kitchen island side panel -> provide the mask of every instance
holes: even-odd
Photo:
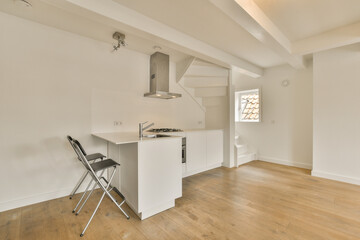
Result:
[[[182,159],[181,138],[175,138],[157,142],[153,141],[141,142],[138,147],[138,154],[139,163],[138,167],[139,177],[139,211],[141,212],[146,211],[162,204],[172,201],[182,196]]]

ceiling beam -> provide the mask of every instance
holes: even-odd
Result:
[[[311,37],[293,42],[292,47],[292,51],[294,54],[298,54],[302,55],[309,54],[330,49],[343,46],[360,42],[360,22],[356,23],[334,29]]]
[[[252,0],[208,0],[227,15],[234,21],[250,33],[254,37],[265,45],[271,49],[285,60],[292,66],[296,68],[305,68],[305,62],[303,56],[295,55],[291,53],[292,46],[289,40]]]
[[[67,10],[77,14],[81,14],[86,17],[99,21],[103,23],[116,21],[117,23],[122,24],[123,29],[119,29],[149,40],[155,41],[166,46],[185,53],[186,54],[218,64],[225,67],[230,68],[233,66],[240,68],[243,73],[249,76],[257,78],[263,75],[263,69],[243,59],[239,58],[196,39],[164,24],[150,18],[111,0],[65,0],[61,1],[55,0],[41,0],[53,5]],[[76,11],[73,10],[77,7]]]

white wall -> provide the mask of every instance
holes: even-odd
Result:
[[[90,136],[90,132],[119,131],[136,131],[140,121],[154,121],[157,127],[198,128],[204,127],[205,115],[192,100],[175,83],[175,64],[171,62],[171,91],[182,93],[182,98],[170,100],[151,99],[142,97],[148,90],[149,82],[149,56],[122,48],[117,53],[110,53],[112,47],[107,44],[62,31],[2,13],[0,13],[0,151],[1,155],[0,182],[1,189],[0,202],[0,211],[69,194],[82,172],[81,166],[75,159],[74,154],[65,137],[68,133],[81,141],[88,152],[101,152],[106,154],[106,143]],[[123,125],[114,128],[113,120],[123,121]]]
[[[312,174],[318,176],[353,183],[360,184],[360,109],[359,105],[360,101],[360,44],[357,44],[348,46],[314,54],[314,157],[314,164]]]
[[[207,130],[208,129],[223,129],[226,127],[228,116],[228,105],[227,100],[228,102],[228,96],[221,98],[221,103],[217,106],[206,107],[205,120]]]
[[[234,82],[236,86],[236,91],[260,88],[262,101],[262,122],[258,123],[236,123],[236,131],[243,141],[249,145],[251,151],[257,151],[258,155],[258,159],[282,164],[307,168],[312,168],[312,67],[302,70],[296,70],[287,65],[266,69],[263,77],[255,79],[241,75],[238,75]],[[281,82],[286,79],[290,81],[289,87],[282,87]]]

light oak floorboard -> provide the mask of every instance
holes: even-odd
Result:
[[[257,161],[253,161],[238,168],[218,168],[183,179],[183,197],[176,200],[176,207],[142,221],[134,214],[125,203],[124,208],[132,218],[128,221],[109,199],[105,198],[83,238],[78,237],[93,211],[102,193],[98,189],[90,199],[80,214],[76,216],[71,212],[80,197],[78,193],[71,201],[66,197],[24,207],[0,213],[0,240],[32,240],[47,239],[56,240],[65,239],[69,240],[82,239],[92,240],[99,239],[175,240],[180,239],[197,239],[276,240],[351,240],[360,239],[360,186],[323,179],[310,176],[309,170]]]

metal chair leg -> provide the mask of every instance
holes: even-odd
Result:
[[[79,180],[75,187],[74,188],[69,197],[71,200],[72,198],[75,194],[83,182],[87,176],[89,172],[90,171],[85,171],[82,176]],[[103,156],[100,160],[101,161],[105,160],[104,159]],[[95,162],[98,160],[93,161]]]
[[[130,217],[131,216],[127,216],[129,215],[121,208],[121,205],[124,205],[122,204],[126,202],[125,201],[124,199],[121,203],[120,205],[119,203],[118,207],[121,211],[126,217],[129,221]]]
[[[76,210],[80,204],[82,200],[88,191],[89,188],[94,180],[92,179],[89,183],[87,187],[79,201],[76,206],[72,212],[75,213]]]
[[[71,193],[69,197],[71,200],[72,198],[76,192],[79,188],[81,184],[82,184],[89,172],[87,171],[85,171],[82,176],[79,180],[75,187]]]
[[[108,192],[105,193],[109,196],[109,197],[116,205],[126,217],[127,219],[131,219],[130,218],[128,215],[121,207],[122,204],[126,202],[125,201],[124,199],[121,204],[118,204],[117,200]]]
[[[105,195],[105,192],[104,192],[99,201],[93,213],[88,222],[83,231],[80,235],[81,238],[85,233],[85,232],[93,218],[99,207]]]
[[[97,211],[104,197],[107,192],[107,190],[109,187],[112,180],[114,176],[116,171],[114,170],[110,178],[109,182],[106,187],[102,186],[103,189],[105,189],[103,194],[102,195],[94,211],[88,222],[83,231],[80,235],[81,238],[85,233],[85,232],[93,218]],[[100,184],[102,185],[101,182]]]
[[[124,199],[119,205],[116,199],[110,194],[110,191],[105,191],[105,187],[104,189],[103,186],[100,186],[106,193],[111,200],[112,201],[116,204],[116,205],[126,217],[127,219],[131,219],[130,218],[128,215],[121,207],[122,204],[125,203],[126,200]],[[105,179],[103,180],[109,184],[111,183],[111,179],[110,181],[108,181]],[[113,174],[114,174],[117,169],[115,167]]]
[[[97,183],[95,182],[90,192],[82,204],[79,209],[76,213],[75,215],[78,215],[86,203],[88,199],[89,199],[92,194],[94,190],[97,185]],[[99,178],[101,178],[105,171],[106,170],[103,170],[100,175]]]

